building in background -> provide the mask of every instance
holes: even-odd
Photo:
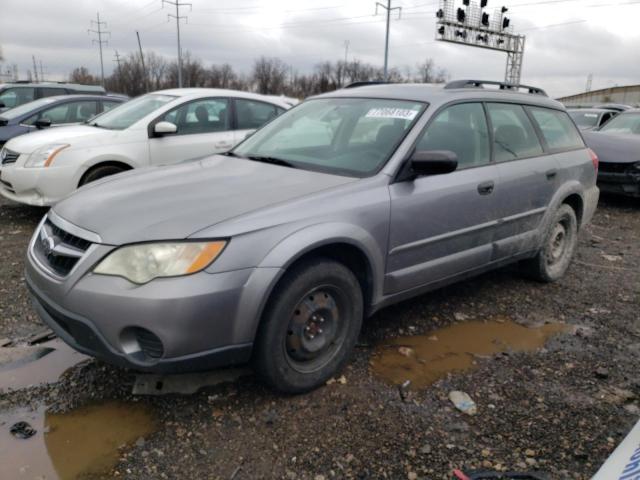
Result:
[[[613,87],[586,92],[556,99],[569,107],[574,106],[597,105],[595,104],[609,103],[622,104],[634,106],[640,106],[640,85],[635,85],[631,86]]]

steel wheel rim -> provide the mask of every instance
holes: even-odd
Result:
[[[309,373],[319,370],[332,360],[342,345],[347,333],[346,308],[345,296],[337,287],[330,285],[324,285],[315,288],[306,293],[298,302],[291,313],[283,344],[286,359],[292,368],[302,373]]]
[[[552,232],[548,244],[548,250],[547,261],[548,265],[553,265],[561,261],[565,254],[569,243],[569,232],[566,223],[562,221],[557,223]]]

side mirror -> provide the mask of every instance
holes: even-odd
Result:
[[[37,120],[34,124],[35,127],[39,129],[47,128],[51,127],[52,123],[50,119],[42,118]]]
[[[173,134],[177,132],[177,126],[170,122],[162,121],[155,124],[153,132],[157,136],[162,136],[168,134]]]
[[[451,151],[415,151],[411,158],[410,163],[412,174],[416,176],[438,175],[447,174],[455,171],[458,166],[458,159],[456,154]]]

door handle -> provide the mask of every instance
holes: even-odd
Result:
[[[550,180],[554,179],[557,175],[557,170],[553,169],[546,171],[546,177],[549,181]]]
[[[478,185],[477,190],[478,188],[478,193],[481,195],[489,195],[493,193],[495,186],[494,182],[493,181],[489,181]]]

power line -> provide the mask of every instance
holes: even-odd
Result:
[[[162,0],[162,8],[166,3],[170,5],[175,6],[176,11],[176,15],[168,14],[168,18],[175,18],[176,22],[177,34],[178,64],[178,87],[182,89],[182,56],[180,40],[180,20],[184,18],[187,22],[188,17],[184,16],[180,16],[180,7],[187,6],[192,7],[192,3],[182,3],[178,0],[174,1],[168,0]]]
[[[385,42],[384,65],[384,69],[383,78],[385,82],[388,80],[388,60],[389,46],[390,24],[390,19],[392,11],[397,10],[400,18],[402,10],[402,7],[391,7],[392,0],[387,0],[387,6],[379,2],[376,3],[376,16],[378,13],[378,8],[386,9],[386,27]]]
[[[88,34],[95,33],[98,37],[97,39],[93,38],[92,41],[93,44],[97,43],[99,46],[100,59],[101,71],[101,85],[104,86],[104,75],[103,52],[103,45],[107,45],[109,41],[101,39],[103,35],[111,35],[111,32],[103,30],[102,28],[107,25],[105,21],[100,21],[99,12],[98,12],[96,21],[90,20],[90,27],[96,26],[96,29],[88,28]]]

